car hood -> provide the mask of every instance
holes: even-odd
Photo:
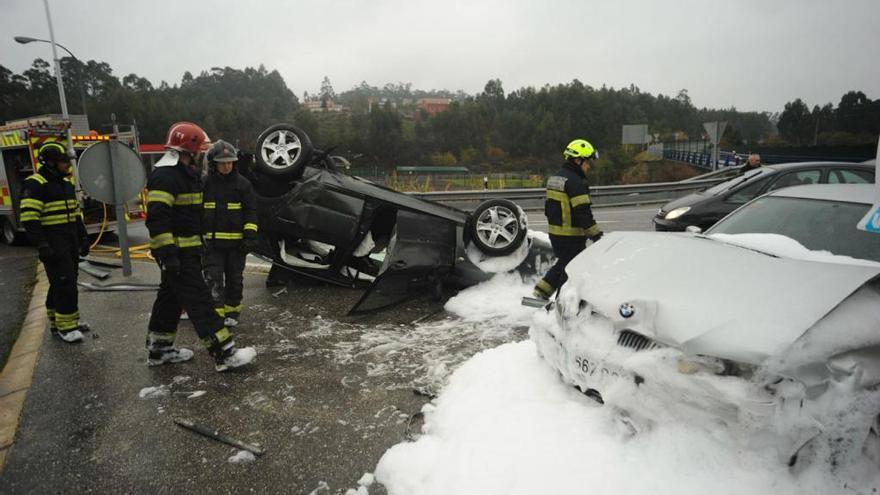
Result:
[[[696,193],[692,193],[677,199],[671,201],[663,205],[662,211],[667,212],[671,211],[677,208],[688,206],[692,206],[713,196],[708,195],[703,192]]]
[[[607,234],[601,241],[589,247],[569,264],[566,270],[576,294],[559,300],[563,304],[579,304],[573,296],[587,301],[594,310],[610,318],[618,330],[631,329],[663,344],[681,348],[685,353],[708,355],[756,364],[783,351],[834,308],[880,272],[880,267],[819,262],[780,257],[700,236],[672,233],[615,232]],[[635,312],[626,319],[621,314],[627,312],[620,306],[627,302]]]

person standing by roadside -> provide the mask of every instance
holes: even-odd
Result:
[[[89,330],[88,324],[79,323],[77,278],[79,257],[88,255],[90,244],[73,183],[70,179],[71,169],[71,159],[65,146],[57,142],[50,142],[43,145],[38,152],[39,169],[23,181],[20,208],[20,220],[33,244],[37,246],[39,259],[43,264],[50,284],[45,304],[51,333],[67,343],[82,342],[83,332]]]
[[[599,157],[598,151],[585,139],[575,139],[568,144],[563,153],[566,160],[561,169],[548,179],[545,206],[550,242],[557,260],[535,287],[533,293],[535,297],[546,300],[568,279],[564,269],[572,259],[585,249],[587,240],[597,242],[603,235],[594,219],[591,209],[590,190],[585,178],[591,163]]]
[[[207,247],[205,269],[205,276],[215,303],[215,310],[224,320],[227,327],[237,327],[242,309],[243,275],[247,253],[256,248],[257,218],[256,197],[251,183],[237,171],[238,150],[229,143],[218,139],[207,153],[209,171],[204,188],[204,206],[203,227]]]
[[[148,205],[146,225],[149,230],[151,251],[161,270],[161,282],[149,323],[146,343],[149,366],[188,361],[194,356],[192,350],[174,347],[181,309],[186,311],[199,337],[214,359],[216,371],[224,371],[247,364],[257,355],[252,347],[237,349],[232,334],[214,309],[214,303],[202,274],[202,223],[203,205],[201,185],[201,157],[203,145],[207,143],[207,134],[198,126],[189,122],[178,122],[170,127],[166,140],[166,153],[156,164],[148,182]]]
[[[748,155],[748,159],[746,164],[741,167],[741,173],[745,173],[758,168],[762,166],[760,155],[756,153],[752,153]]]

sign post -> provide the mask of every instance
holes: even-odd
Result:
[[[134,150],[117,140],[119,132],[113,117],[113,140],[96,143],[84,151],[79,161],[79,179],[83,189],[92,197],[102,202],[115,205],[115,210],[124,276],[130,276],[132,272],[128,242],[127,229],[124,207],[126,202],[135,198],[146,185],[146,175],[143,165]]]
[[[713,144],[712,161],[711,169],[716,171],[719,158],[719,145],[721,137],[722,137],[727,124],[727,121],[716,121],[714,122],[703,123],[703,126],[707,133],[711,143]]]

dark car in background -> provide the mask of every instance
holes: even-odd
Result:
[[[696,226],[705,231],[719,220],[749,201],[763,194],[786,187],[814,184],[856,184],[873,183],[875,171],[873,164],[867,164],[836,162],[805,162],[785,164],[766,165],[723,182],[703,191],[682,197],[665,204],[652,220],[656,231],[683,231],[689,226]]]

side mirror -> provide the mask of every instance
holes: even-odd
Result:
[[[686,227],[685,231],[692,234],[700,234],[702,233],[702,229],[700,227],[691,225],[691,226]]]

